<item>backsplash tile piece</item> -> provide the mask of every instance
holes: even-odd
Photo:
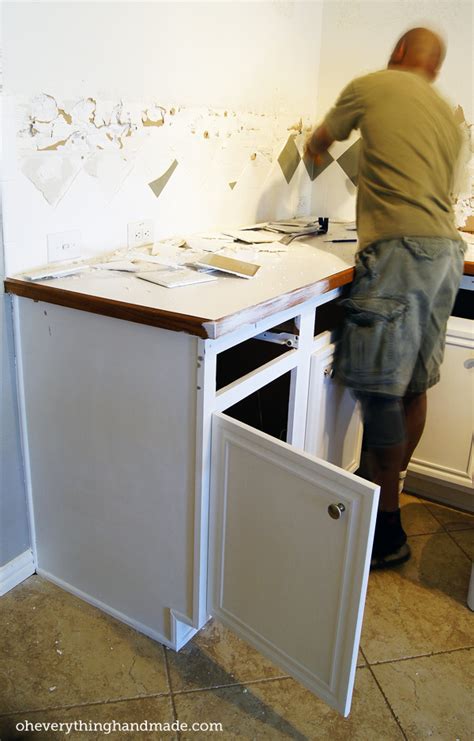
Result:
[[[353,184],[357,186],[358,180],[359,163],[361,140],[357,139],[336,161],[344,171]]]
[[[178,165],[176,158],[166,171],[166,172],[157,179],[149,183],[149,185],[153,192],[156,197],[158,198],[171,177],[173,173]]]
[[[321,163],[318,165],[315,164],[314,159],[310,155],[306,155],[303,159],[304,164],[310,178],[312,182],[335,160],[330,153],[326,151],[321,156]]]
[[[287,141],[285,146],[278,157],[278,162],[288,184],[290,183],[300,162],[301,158],[300,154],[294,140],[294,136],[290,136]]]

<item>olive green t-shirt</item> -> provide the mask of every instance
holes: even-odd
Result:
[[[406,236],[446,237],[460,239],[455,226],[450,194],[453,186],[454,172],[461,145],[461,136],[449,105],[421,75],[406,71],[392,70],[379,71],[356,79],[345,88],[323,122],[332,139],[346,140],[353,129],[360,129],[361,137],[357,205],[357,225],[360,249],[379,239]]]

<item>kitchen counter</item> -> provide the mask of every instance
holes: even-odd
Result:
[[[306,300],[350,283],[353,278],[356,243],[326,243],[324,235],[291,243],[286,253],[269,253],[242,249],[237,257],[261,264],[261,269],[253,279],[248,280],[220,273],[218,281],[170,289],[140,280],[132,274],[90,269],[81,274],[50,280],[32,282],[21,276],[6,279],[5,288],[7,292],[35,300],[176,331],[181,331],[204,338],[217,338],[244,324],[257,322],[275,313],[299,304]],[[464,269],[465,274],[474,275],[474,244],[469,244]],[[182,257],[188,251],[178,250]]]

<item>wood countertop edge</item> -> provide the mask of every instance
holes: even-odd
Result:
[[[204,326],[209,320],[203,317],[197,317],[159,309],[91,295],[11,278],[7,278],[4,283],[5,289],[7,293],[30,299],[106,316],[174,331],[183,331],[203,338],[207,337]]]
[[[226,316],[216,319],[193,316],[91,295],[13,278],[6,278],[4,284],[6,292],[22,297],[84,311],[174,331],[182,331],[206,339],[215,339],[243,324],[254,322],[267,317],[272,313],[296,306],[297,304],[352,282],[355,268],[351,267],[302,287]],[[464,275],[474,275],[474,262],[464,262]]]
[[[205,323],[206,336],[211,339],[215,339],[232,331],[238,327],[246,324],[255,323],[273,314],[292,307],[337,288],[352,282],[355,268],[351,267],[307,285],[234,313]]]
[[[474,262],[469,262],[465,261],[464,264],[464,271],[463,271],[465,275],[474,275]]]

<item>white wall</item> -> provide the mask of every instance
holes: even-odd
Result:
[[[322,119],[346,84],[356,77],[386,67],[391,52],[396,42],[405,31],[415,26],[427,26],[440,33],[447,43],[447,56],[436,84],[440,92],[455,106],[462,105],[467,121],[472,122],[473,84],[473,4],[466,0],[326,0],[323,8],[321,54],[317,101],[317,118]],[[314,185],[313,210],[325,208],[330,216],[351,219],[355,217],[355,189],[348,182],[338,167],[332,164]],[[347,143],[336,143],[331,151],[337,156],[359,135],[355,132]]]
[[[14,344],[10,298],[3,293],[3,248],[1,203],[0,205],[0,567],[24,552],[29,546],[30,540],[29,533],[20,436],[16,387],[16,374],[14,360]]]
[[[84,257],[126,245],[126,223],[149,217],[155,221],[155,236],[162,237],[308,211],[310,182],[302,163],[289,187],[276,160],[300,119],[307,124],[314,120],[318,75],[322,4],[318,2],[237,2],[59,3],[3,3],[3,35],[6,97],[4,122],[6,145],[2,178],[9,181],[4,195],[6,268],[8,275],[47,262],[46,234],[74,229],[81,231]],[[158,199],[147,184],[161,176],[175,160],[179,165]],[[163,106],[163,126],[144,126],[144,119],[161,115],[156,106]],[[53,113],[53,123],[41,123],[56,105],[64,114]],[[38,151],[51,144],[57,148],[51,151]],[[90,104],[97,116],[91,124]],[[300,150],[305,135],[296,138]]]

